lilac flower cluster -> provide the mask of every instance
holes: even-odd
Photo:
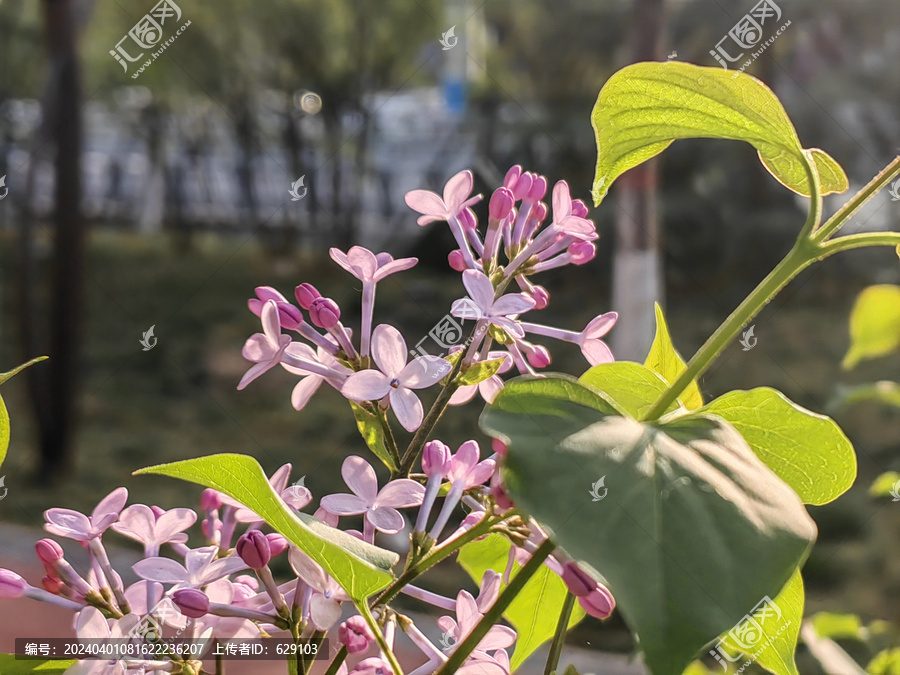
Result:
[[[594,257],[596,230],[583,201],[572,199],[565,181],[554,185],[550,209],[544,202],[548,180],[515,166],[489,200],[489,219],[482,233],[472,208],[482,195],[471,196],[474,177],[466,170],[449,179],[442,196],[419,189],[406,194],[406,203],[420,214],[419,225],[446,220],[459,248],[449,255],[449,264],[460,272],[468,297],[453,302],[452,314],[476,320],[470,340],[447,358],[420,356],[408,361],[405,338],[394,325],[373,325],[377,282],[414,266],[416,258],[397,259],[356,246],[345,253],[332,248],[332,259],[362,283],[362,314],[357,335],[343,324],[340,306],[307,282],[294,288],[294,303],[272,287],[259,287],[247,306],[261,319],[262,331],[247,339],[242,354],[252,365],[238,384],[238,390],[278,365],[299,378],[290,400],[300,411],[324,382],[381,422],[390,456],[391,479],[381,487],[373,466],[359,455],[345,458],[341,472],[349,492],[322,496],[313,516],[330,527],[341,527],[341,519],[361,517],[362,530],[348,533],[372,545],[377,533],[396,534],[413,522],[405,571],[395,590],[448,613],[436,621],[445,636],[439,648],[409,618],[394,611],[384,594],[373,600],[372,616],[358,612],[343,589],[312,558],[276,532],[265,533],[266,522],[243,504],[213,490],[204,491],[200,504],[203,546],[190,548],[186,532],[199,518],[193,510],[126,505],[127,491],[120,487],[103,500],[90,516],[63,508],[45,512],[48,533],[80,542],[90,556],[87,570],[77,571],[54,540],[42,539],[35,548],[46,573],[41,588],[33,588],[14,572],[0,569],[0,597],[30,597],[74,610],[78,636],[145,638],[148,620],[183,637],[249,638],[282,633],[319,640],[335,628],[339,649],[328,672],[348,675],[399,675],[393,646],[398,627],[422,656],[409,675],[436,673],[491,609],[517,565],[524,566],[547,537],[538,524],[518,514],[504,491],[498,470],[506,449],[495,440],[493,453],[485,459],[477,440],[466,441],[455,452],[439,439],[428,440],[446,405],[464,404],[479,395],[490,403],[504,385],[501,376],[513,369],[533,375],[550,364],[550,351],[526,338],[549,337],[578,344],[591,365],[613,360],[602,338],[615,323],[616,313],[600,314],[579,333],[525,321],[520,316],[547,307],[549,292],[530,281],[535,274],[567,264],[581,265]],[[462,589],[451,599],[414,584],[416,564],[426,569],[464,544],[490,533],[503,535],[511,542],[506,569],[486,571],[477,597]],[[616,603],[607,589],[558,549],[543,563],[558,576],[588,614],[606,619]],[[471,675],[508,675],[515,630],[494,624],[455,671]],[[170,660],[83,661],[71,671],[77,673],[202,672],[201,662]],[[126,587],[108,557],[101,539],[110,530],[141,543],[145,555],[131,570],[140,580]],[[301,484],[289,485],[291,466],[286,464],[268,482],[287,507],[298,512],[312,505],[314,495]],[[402,456],[390,431],[387,410],[414,437]],[[295,576],[280,584],[272,577],[271,560],[284,554]],[[427,416],[417,391],[440,384],[441,390]],[[174,557],[159,555],[164,545]],[[410,473],[417,462],[423,473]]]

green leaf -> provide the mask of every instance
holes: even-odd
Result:
[[[10,654],[0,654],[0,672],[4,675],[29,675],[33,673],[39,673],[47,675],[64,673],[67,669],[75,665],[76,660],[65,660],[51,659],[43,660],[31,658],[25,659],[16,659],[14,655]]]
[[[730,652],[746,654],[746,660],[753,661],[776,675],[798,675],[794,656],[802,623],[805,597],[801,573],[798,568],[774,600],[761,603],[757,612],[750,612],[732,629],[719,637]]]
[[[493,406],[499,409],[522,414],[564,414],[572,409],[570,403],[574,402],[583,407],[582,414],[585,420],[595,421],[601,418],[603,414],[625,414],[625,410],[606,394],[596,390],[568,375],[553,374],[546,377],[524,376],[515,379],[515,389],[522,396],[514,397],[504,397],[499,403],[496,399]]]
[[[700,414],[711,414],[721,417],[737,429],[760,459],[796,492],[805,504],[821,505],[834,500],[852,485],[856,476],[856,456],[852,445],[838,425],[829,417],[814,413],[792,402],[777,390],[763,387],[745,391],[739,390],[730,392],[716,399],[700,410]]]
[[[869,488],[869,495],[875,497],[894,497],[893,501],[900,501],[900,473],[894,471],[890,471],[879,475]]]
[[[855,367],[860,361],[886,355],[900,348],[900,286],[888,285],[875,285],[864,289],[856,299],[850,318],[850,347],[842,362],[842,368],[849,369]]]
[[[6,457],[10,440],[10,421],[7,409],[3,400],[2,396],[0,396],[0,465],[1,467]],[[36,363],[47,359],[47,356],[41,356],[22,364],[11,370],[4,373],[0,373],[0,384],[2,384],[12,377],[28,367]]]
[[[885,380],[876,382],[842,389],[838,391],[837,404],[850,405],[867,401],[872,401],[895,407],[900,407],[900,383]]]
[[[357,603],[386,587],[393,579],[390,569],[399,559],[397,554],[363,542],[348,534],[327,525],[307,514],[295,512],[283,502],[270,485],[262,468],[254,458],[238,454],[218,454],[173,463],[149,467],[136,471],[134,475],[151,474],[163,475],[199,484],[219,491],[238,501],[254,512],[324,568]]]
[[[458,382],[461,386],[476,385],[483,381],[488,379],[498,372],[505,359],[501,358],[492,360],[475,362],[470,367],[460,374]]]
[[[515,651],[511,660],[511,670],[515,671],[543,643],[553,638],[565,598],[568,592],[563,580],[544,565],[527,583],[503,615],[514,626],[518,635]],[[468,543],[459,551],[458,562],[477,584],[479,583],[488,569],[503,574],[506,568],[511,544],[508,539],[498,534],[492,534],[481,540]],[[571,629],[585,617],[585,612],[576,603],[567,626]],[[516,562],[512,576],[520,569]]]
[[[892,648],[883,651],[876,655],[868,665],[865,671],[871,675],[900,675],[900,648]]]
[[[827,612],[819,612],[811,617],[811,622],[818,636],[822,638],[835,639],[850,639],[863,640],[863,625],[860,617],[852,614],[839,614]]]
[[[566,391],[581,395],[569,381],[548,376],[537,389],[531,381],[511,380],[481,417],[482,430],[510,445],[503,472],[506,487],[516,505],[550,529],[552,538],[576,559],[585,561],[605,577],[629,626],[638,636],[648,666],[655,675],[680,675],[702,647],[733,626],[765,596],[775,596],[806,556],[815,536],[815,526],[795,493],[761,462],[736,430],[718,417],[694,416],[663,423],[646,424],[565,399]],[[602,502],[592,502],[589,487],[603,476],[609,491]]]
[[[658,398],[668,389],[667,384],[661,376],[638,363],[621,361],[601,364],[590,368],[578,381],[606,394],[631,416],[638,420],[642,420]],[[677,410],[680,402],[676,401],[669,406],[667,412]]]
[[[686,363],[674,347],[662,309],[659,304],[655,302],[656,326],[656,334],[649,353],[644,364],[647,368],[661,376],[668,385],[672,385],[686,368]],[[695,378],[678,397],[688,410],[694,410],[703,406],[703,398]]]
[[[598,205],[618,176],[663,151],[673,140],[685,138],[719,138],[746,141],[755,147],[764,166],[777,180],[793,191],[808,196],[811,190],[804,164],[810,160],[819,171],[822,195],[847,190],[848,184],[844,172],[834,160],[818,149],[805,156],[796,132],[782,105],[772,91],[757,79],[742,73],[726,72],[721,69],[676,62],[658,63],[635,63],[620,70],[611,77],[601,90],[591,116],[598,149],[598,156],[593,191],[594,204]]]
[[[350,404],[354,414],[359,432],[371,451],[395,474],[399,469],[386,447],[384,431],[382,420],[379,416],[370,412],[360,405],[351,401]]]

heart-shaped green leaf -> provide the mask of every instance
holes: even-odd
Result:
[[[560,577],[544,565],[526,584],[503,615],[515,628],[518,636],[511,662],[511,671],[515,671],[539,646],[553,637],[568,590]],[[508,563],[510,546],[509,540],[498,534],[491,534],[483,539],[468,543],[460,550],[458,561],[475,582],[479,583],[488,569],[503,574]],[[576,604],[569,619],[568,628],[573,627],[584,618],[585,612]],[[513,578],[518,571],[519,565],[514,563]]]
[[[810,188],[805,166],[808,161],[818,170],[822,193],[842,192],[848,188],[847,178],[837,162],[820,150],[815,149],[805,155],[796,132],[782,105],[772,91],[757,79],[745,74],[672,61],[665,63],[637,63],[621,69],[610,78],[601,90],[591,116],[598,149],[598,156],[593,191],[594,205],[599,204],[616,178],[624,172],[662,152],[673,140],[687,138],[720,138],[746,141],[755,147],[764,166],[780,182],[793,191],[809,196]]]
[[[604,575],[627,622],[638,637],[649,667],[655,675],[680,675],[702,647],[733,626],[765,596],[774,597],[805,558],[815,536],[815,526],[795,493],[760,461],[733,426],[714,416],[694,416],[665,423],[645,424],[575,402],[592,392],[570,381],[548,377],[537,390],[531,381],[510,381],[481,417],[482,429],[509,445],[503,471],[506,488],[517,505],[551,530],[554,540],[574,557],[585,561]],[[593,501],[589,486],[603,476],[608,490],[603,501]]]
[[[285,504],[270,485],[262,468],[254,458],[238,454],[219,454],[150,467],[136,471],[134,475],[149,474],[164,475],[199,484],[221,492],[245,505],[319,564],[358,603],[387,586],[393,579],[390,569],[400,560],[397,554],[363,542],[344,532],[331,527],[306,514],[296,512]]]
[[[357,403],[350,401],[359,432],[369,448],[385,465],[393,473],[399,470],[389,452],[386,446],[384,429],[381,418]]]
[[[661,376],[638,363],[623,361],[595,365],[583,374],[579,381],[605,394],[614,401],[631,416],[638,420],[642,420],[653,404],[668,388],[666,381]],[[678,410],[679,404],[677,400],[669,406],[667,412]]]
[[[900,348],[900,286],[888,285],[873,285],[863,290],[857,298],[850,316],[850,331],[851,345],[842,362],[842,367],[849,370],[862,360],[876,358],[890,353]]]
[[[674,347],[662,309],[659,304],[655,302],[656,334],[649,353],[644,365],[655,373],[659,375],[671,386],[686,368],[686,363]],[[688,410],[694,410],[703,406],[703,398],[696,380],[692,381],[678,397]]]
[[[795,491],[805,504],[822,505],[835,499],[852,486],[856,476],[856,455],[852,444],[836,423],[829,417],[812,412],[794,403],[777,390],[764,387],[746,391],[738,390],[727,393],[706,405],[700,412],[719,416],[736,428],[761,460]]]

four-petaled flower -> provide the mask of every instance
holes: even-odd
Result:
[[[157,512],[143,504],[135,504],[122,511],[118,521],[111,526],[113,530],[144,545],[146,557],[156,557],[162,545],[171,542],[185,544],[188,538],[184,531],[193,525],[197,519],[196,513],[190,509],[180,508]]]
[[[464,319],[472,316],[472,302],[477,308],[479,313],[478,320],[485,320],[507,332],[511,337],[524,338],[524,331],[514,317],[535,307],[535,299],[524,293],[512,293],[504,295],[495,300],[495,289],[489,278],[481,270],[467,270],[463,273],[463,283],[470,297],[455,300],[450,311],[453,315]]]
[[[346,397],[357,402],[386,399],[401,425],[408,431],[414,431],[421,425],[424,414],[422,405],[413,390],[426,388],[436,383],[449,372],[451,365],[445,360],[435,356],[417,357],[407,364],[407,348],[405,340],[397,329],[389,325],[381,324],[375,328],[372,338],[372,354],[378,369],[366,369],[353,374],[344,383],[341,393]]]
[[[456,174],[448,180],[444,187],[443,198],[432,191],[419,189],[408,192],[405,197],[406,204],[412,209],[423,215],[416,220],[420,227],[436,221],[447,221],[457,218],[462,211],[481,200],[482,194],[470,197],[474,184],[474,177],[471,171],[465,170]]]
[[[185,587],[199,588],[247,567],[243,560],[235,555],[218,559],[219,547],[209,546],[187,551],[184,566],[171,558],[156,557],[146,558],[136,563],[132,568],[137,575],[146,580],[175,585],[180,588]]]
[[[340,603],[351,599],[332,577],[327,574],[320,566],[298,548],[292,546],[289,552],[289,561],[294,573],[316,592],[311,596],[309,604],[309,612],[310,618],[317,629],[324,631],[331,629],[341,617],[341,610]]]
[[[397,509],[418,506],[422,503],[425,491],[424,487],[418,482],[408,479],[400,479],[389,482],[379,493],[376,475],[370,464],[359,456],[349,456],[342,465],[342,476],[353,494],[336,494],[323,497],[320,505],[328,511],[339,516],[358,515],[365,514],[365,527],[370,533],[372,528],[388,534],[395,534],[404,527],[404,519]]]
[[[99,537],[117,520],[127,500],[128,492],[123,486],[112,492],[100,502],[89,517],[79,512],[70,509],[54,508],[47,510],[44,515],[47,522],[43,527],[49,533],[78,541],[87,542]]]

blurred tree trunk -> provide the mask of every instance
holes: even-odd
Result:
[[[50,481],[63,475],[72,463],[71,445],[76,415],[75,401],[78,359],[80,348],[80,319],[83,313],[83,286],[86,227],[81,211],[81,186],[80,163],[82,144],[80,67],[77,54],[78,23],[71,0],[44,0],[45,24],[50,61],[50,72],[47,102],[44,113],[49,116],[48,130],[56,148],[55,166],[54,255],[50,301],[47,351],[50,357],[47,367],[33,370],[31,393],[38,415],[41,461],[39,471],[41,479]],[[41,313],[36,306],[29,306],[26,311],[32,315]]]
[[[625,173],[618,179],[615,189],[616,203],[616,244],[613,275],[613,307],[619,314],[619,321],[611,336],[611,346],[617,359],[643,361],[647,354],[653,338],[654,314],[654,301],[663,301],[662,267],[658,244],[659,234],[657,199],[657,160],[650,160]],[[634,0],[628,39],[629,62],[660,60],[663,54],[662,35],[664,16],[664,0]]]

